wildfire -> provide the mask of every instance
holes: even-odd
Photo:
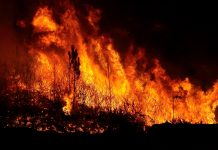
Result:
[[[73,94],[72,94],[68,96],[65,96],[64,99],[66,101],[66,105],[63,107],[63,111],[64,111],[66,115],[70,115],[72,110],[72,104]]]
[[[72,113],[73,98],[75,97],[77,103],[84,104],[89,107],[99,107],[105,110],[111,110],[120,109],[132,113],[138,112],[144,115],[144,119],[147,125],[163,123],[167,121],[171,122],[172,118],[176,121],[182,120],[192,123],[216,123],[214,111],[218,103],[218,85],[217,81],[211,89],[205,92],[191,83],[187,77],[185,80],[174,80],[169,77],[161,66],[159,61],[147,62],[146,57],[142,48],[138,48],[133,45],[128,49],[124,61],[122,61],[118,52],[114,47],[113,40],[109,37],[105,35],[99,35],[97,24],[100,19],[100,10],[91,9],[86,17],[87,26],[93,31],[91,33],[84,30],[84,27],[78,17],[77,12],[72,4],[64,6],[65,12],[59,17],[61,23],[57,24],[53,17],[53,9],[48,7],[42,7],[37,10],[33,18],[32,24],[34,29],[34,34],[40,33],[34,44],[30,45],[30,54],[34,59],[34,69],[35,79],[32,84],[34,89],[42,92],[51,99],[55,97],[54,93],[58,91],[62,99],[67,104],[62,108],[66,115]],[[81,73],[78,79],[75,79],[73,70],[69,66],[68,50],[70,52],[72,44],[76,47],[80,61],[79,69]],[[154,63],[153,68],[147,69],[147,63]],[[142,69],[138,71],[139,65],[137,62],[142,62],[140,67]],[[133,50],[139,52],[133,54]],[[75,92],[73,89],[75,81]]]
[[[57,29],[57,24],[53,21],[52,16],[52,11],[51,11],[46,7],[44,8],[40,8],[35,15],[35,19],[33,20],[32,25],[35,26],[36,31],[40,31],[38,32],[42,31],[49,32],[56,31]]]

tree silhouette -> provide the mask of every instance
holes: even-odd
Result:
[[[79,70],[80,64],[80,58],[79,60],[77,49],[73,46],[72,45],[71,51],[68,52],[69,60],[69,91],[71,91],[70,86],[71,82],[70,81],[70,73],[72,68],[73,72],[73,90],[74,94],[73,99],[73,110],[77,109],[76,108],[76,82],[80,75],[80,68]]]

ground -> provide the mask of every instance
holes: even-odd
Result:
[[[34,148],[38,146],[43,146],[53,148],[61,147],[60,148],[74,147],[87,148],[116,148],[140,148],[144,149],[146,147],[166,149],[164,148],[172,149],[203,148],[210,149],[212,148],[217,149],[218,129],[218,125],[201,125],[179,124],[175,125],[169,124],[163,124],[161,125],[155,125],[145,132],[138,133],[118,132],[108,132],[101,134],[90,135],[85,133],[61,134],[53,132],[39,132],[31,129],[23,128],[5,128],[0,130],[0,135],[2,144],[9,147],[14,146],[22,148]]]

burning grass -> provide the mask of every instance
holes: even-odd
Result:
[[[173,79],[168,75],[158,59],[148,60],[146,54],[146,49],[135,46],[133,41],[130,45],[122,57],[114,43],[114,40],[106,34],[100,33],[98,23],[101,17],[101,10],[89,6],[84,6],[84,12],[75,6],[73,2],[67,0],[63,1],[58,1],[53,5],[39,4],[32,14],[31,19],[22,21],[27,25],[21,25],[21,30],[28,36],[24,38],[21,48],[17,48],[15,58],[1,65],[0,75],[1,79],[1,95],[2,111],[3,126],[25,126],[44,131],[47,130],[53,130],[59,132],[74,132],[78,131],[94,133],[108,130],[118,122],[120,117],[121,122],[144,124],[142,125],[150,126],[167,122],[174,122],[183,121],[195,124],[197,123],[212,124],[216,123],[215,116],[215,110],[218,104],[218,82],[215,82],[213,86],[206,92],[201,89],[190,82],[188,77],[184,79]]]
[[[6,94],[1,95],[1,115],[0,113],[1,121],[1,127],[5,128],[6,127],[23,127],[35,129],[39,131],[52,131],[60,133],[69,133],[82,132],[92,134],[108,132],[113,132],[120,131],[124,130],[129,132],[132,131],[143,131],[144,125],[143,120],[139,121],[136,115],[129,114],[122,111],[121,110],[105,111],[100,108],[91,108],[81,104],[77,106],[77,111],[75,111],[69,115],[65,115],[62,109],[64,105],[64,102],[58,99],[50,100],[43,96],[36,93],[30,93],[27,91],[18,91],[14,93]],[[33,103],[35,102],[30,100],[37,98],[41,102]]]

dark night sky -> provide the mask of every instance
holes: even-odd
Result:
[[[130,1],[122,0],[92,0],[91,4],[96,7],[103,9],[102,19],[100,23],[101,31],[110,35],[114,38],[117,45],[121,47],[121,53],[125,52],[125,47],[127,47],[129,42],[127,41],[133,41],[137,46],[145,47],[149,57],[154,58],[159,58],[163,66],[173,78],[191,76],[191,81],[205,88],[209,87],[218,77],[218,47],[217,45],[218,39],[217,35],[218,31],[218,14],[215,3],[192,3],[168,2],[153,0],[150,2],[143,2],[143,0],[134,0]],[[19,10],[16,5],[22,1],[10,0],[1,2],[0,17],[1,34],[8,33],[5,39],[2,38],[1,41],[7,40],[14,40],[13,34],[14,30],[9,28],[14,26],[13,24]],[[2,50],[2,46],[5,42],[0,42],[0,53]],[[86,1],[76,0],[76,3],[80,4]],[[24,5],[25,0],[21,0],[24,2],[18,5]],[[8,27],[8,31],[4,30]]]
[[[128,32],[130,37],[139,45],[147,48],[147,53],[152,57],[157,57],[161,60],[161,64],[166,68],[168,73],[173,77],[181,77],[190,76],[192,81],[193,82],[206,88],[212,84],[218,77],[218,50],[217,44],[218,40],[217,36],[218,32],[218,11],[215,4],[211,3],[196,3],[162,2],[155,0],[151,2],[135,1],[119,1],[119,3],[114,0],[107,3],[102,2],[105,12],[105,16],[103,17],[102,28],[106,31],[104,32],[110,31],[115,27],[125,28]],[[118,35],[112,34],[116,37]]]

